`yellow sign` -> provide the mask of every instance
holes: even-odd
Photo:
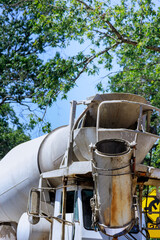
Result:
[[[148,222],[147,227],[149,234],[150,238],[160,238],[160,230],[157,225],[150,223],[149,224]]]
[[[147,224],[147,228],[150,235],[150,238],[160,238],[160,201],[156,196],[156,189],[155,189],[147,196],[149,197],[145,198],[144,199],[142,202],[142,207],[145,212],[146,212],[147,216],[150,220],[151,222]]]
[[[156,223],[158,217],[160,217],[160,201],[156,196],[156,189],[155,189],[148,195],[149,196],[142,201],[142,206],[143,210],[147,213],[148,218],[154,223]]]

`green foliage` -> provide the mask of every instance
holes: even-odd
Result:
[[[23,125],[19,123],[18,119],[15,114],[15,113],[12,108],[10,108],[9,104],[4,104],[0,109],[0,159],[9,151],[14,147],[19,144],[26,141],[30,140],[30,137],[24,134],[24,127]],[[10,123],[10,124],[12,127],[9,126],[9,121]]]
[[[17,103],[27,107],[31,111],[29,128],[34,128],[35,124],[43,122],[47,106],[51,106],[59,94],[65,99],[69,90],[75,86],[78,78],[85,72],[89,75],[94,75],[99,73],[99,65],[103,64],[104,68],[111,73],[107,79],[108,86],[102,81],[96,85],[99,91],[129,92],[138,94],[143,96],[156,106],[160,108],[160,48],[159,44],[160,36],[160,7],[154,0],[122,0],[116,3],[111,0],[102,1],[98,0],[26,0],[22,1],[10,0],[0,0],[0,21],[0,105]],[[78,42],[82,49],[84,46],[84,51],[75,49],[75,54],[68,57],[63,55],[61,49],[66,47]],[[52,57],[46,61],[42,60],[42,55],[47,49],[52,53]],[[32,104],[38,106],[41,111],[41,115],[35,115],[31,108]],[[111,72],[116,58],[120,70],[116,73]],[[50,131],[50,124],[42,126],[44,131]],[[90,48],[85,48],[87,43]]]
[[[148,100],[155,106],[160,107],[160,66],[159,31],[160,23],[159,19],[160,13],[160,8],[155,6],[153,1],[133,1],[129,7],[130,8],[125,8],[125,4],[123,4],[123,14],[116,23],[116,25],[121,31],[128,41],[132,40],[132,44],[127,44],[129,43],[122,44],[117,53],[118,62],[121,68],[121,70],[115,74],[110,77],[109,76],[110,82],[109,81],[111,91],[118,91],[135,93],[145,97]]]
[[[113,91],[127,91],[137,93],[146,97],[156,104],[160,104],[159,92],[159,74],[160,70],[159,59],[159,54],[160,50],[159,43],[159,8],[154,6],[154,1],[132,1],[124,0],[116,4],[112,4],[112,1],[102,1],[90,0],[86,1],[76,0],[41,0],[15,1],[1,1],[1,7],[2,11],[1,16],[0,39],[1,44],[0,48],[1,74],[1,99],[7,101],[15,101],[21,104],[27,98],[37,104],[42,109],[52,104],[61,92],[64,98],[68,91],[74,87],[79,76],[84,72],[92,75],[98,73],[98,64],[102,64],[107,70],[111,70],[113,65],[113,56],[117,54],[117,61],[122,70],[110,78],[110,89]],[[92,47],[86,52],[81,52],[75,51],[75,55],[67,57],[60,54],[60,49],[65,48],[74,41],[78,41],[82,45],[86,40]],[[47,46],[53,54],[53,57],[44,62],[41,58],[41,53],[45,52]]]

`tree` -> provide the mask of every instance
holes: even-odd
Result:
[[[115,91],[132,91],[137,92],[137,84],[139,87],[138,93],[142,94],[154,101],[155,97],[155,93],[159,95],[159,70],[160,72],[159,57],[160,50],[159,41],[159,23],[160,9],[154,5],[154,1],[149,0],[141,1],[134,1],[122,0],[121,3],[112,5],[110,1],[102,1],[90,0],[86,1],[78,0],[47,0],[7,1],[1,0],[2,15],[1,22],[1,81],[5,87],[3,91],[1,102],[14,101],[18,102],[22,104],[24,100],[29,99],[38,104],[40,108],[52,103],[60,92],[63,92],[63,97],[75,85],[78,78],[83,72],[88,72],[88,74],[94,74],[98,72],[98,64],[104,64],[104,67],[109,71],[112,67],[113,54],[117,54],[117,61],[120,66],[120,72],[111,77],[110,87]],[[74,41],[78,41],[81,45],[86,41],[90,41],[91,46],[89,52],[76,52],[74,56],[65,57],[60,55],[57,48],[65,48]],[[40,54],[45,51],[47,46],[55,49],[53,58],[45,62],[40,58]],[[129,86],[133,86],[135,80],[135,89],[129,89]],[[125,77],[125,84],[122,83]],[[98,83],[98,87],[102,86]]]
[[[25,134],[24,131],[24,126],[21,124],[20,124],[18,119],[15,114],[15,113],[11,107],[10,108],[9,104],[5,104],[1,106],[0,111],[0,159],[4,157],[7,152],[17,145],[23,142],[30,140],[30,137]]]
[[[68,91],[75,86],[77,78],[85,72],[93,75],[99,73],[99,65],[101,65],[110,73],[104,80],[109,81],[109,85],[102,81],[97,84],[97,89],[103,91],[119,91],[136,93],[144,96],[153,104],[158,107],[160,106],[160,60],[159,29],[160,7],[155,4],[153,0],[122,0],[118,3],[108,0],[104,1],[96,0],[90,0],[86,1],[80,0],[18,0],[1,0],[0,5],[1,9],[0,28],[0,105],[9,104],[13,109],[13,103],[17,103],[21,105],[26,106],[31,113],[31,121],[30,126],[33,127],[38,122],[43,122],[47,106],[51,106],[59,94],[64,98],[66,98]],[[75,40],[87,50],[81,51],[75,51],[75,55],[67,57],[60,53],[60,48],[67,48],[68,45],[74,44]],[[53,53],[53,57],[45,62],[40,55],[45,52],[48,46]],[[33,103],[44,112],[39,115],[33,114],[32,109]],[[116,74],[111,72],[115,59],[119,65],[119,70]],[[49,123],[44,130],[49,130],[50,127]]]

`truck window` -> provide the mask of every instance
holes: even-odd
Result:
[[[77,221],[79,221],[78,205],[78,195],[77,191],[67,191],[66,204],[66,214],[69,213],[74,213],[74,219],[75,223]],[[62,213],[62,197],[63,193],[61,196],[61,206],[60,213]]]
[[[93,230],[92,226],[91,228],[92,222],[92,212],[90,204],[90,200],[93,196],[93,190],[87,189],[83,189],[82,192],[82,202],[83,214],[83,218],[84,228],[88,230]]]
[[[75,191],[74,200],[74,221],[77,222],[79,221],[79,217],[78,206],[78,193],[79,192]]]
[[[75,191],[67,191],[66,204],[66,213],[73,213],[74,209],[74,199]],[[61,206],[60,213],[62,213],[62,206],[63,192],[61,195]]]
[[[73,213],[74,211],[74,199],[75,191],[68,191],[67,193],[66,208],[66,213]]]

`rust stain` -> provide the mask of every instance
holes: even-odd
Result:
[[[5,225],[0,225],[0,238],[9,239],[16,240],[16,233],[15,229],[11,226],[7,225],[9,226]]]
[[[115,227],[122,226],[127,223],[130,222],[131,218],[131,210],[132,204],[131,193],[131,189],[127,187],[129,185],[127,180],[126,182],[125,179],[121,179],[120,177],[117,177],[112,180],[112,190],[111,209],[111,214],[110,223],[111,227]]]
[[[110,210],[108,207],[104,212],[104,224],[107,226],[111,225],[110,224],[109,218],[110,214]]]
[[[117,205],[117,191],[115,182],[113,180],[112,190],[112,194],[111,209],[111,214],[110,225],[113,226],[118,226],[117,217],[118,206]]]

